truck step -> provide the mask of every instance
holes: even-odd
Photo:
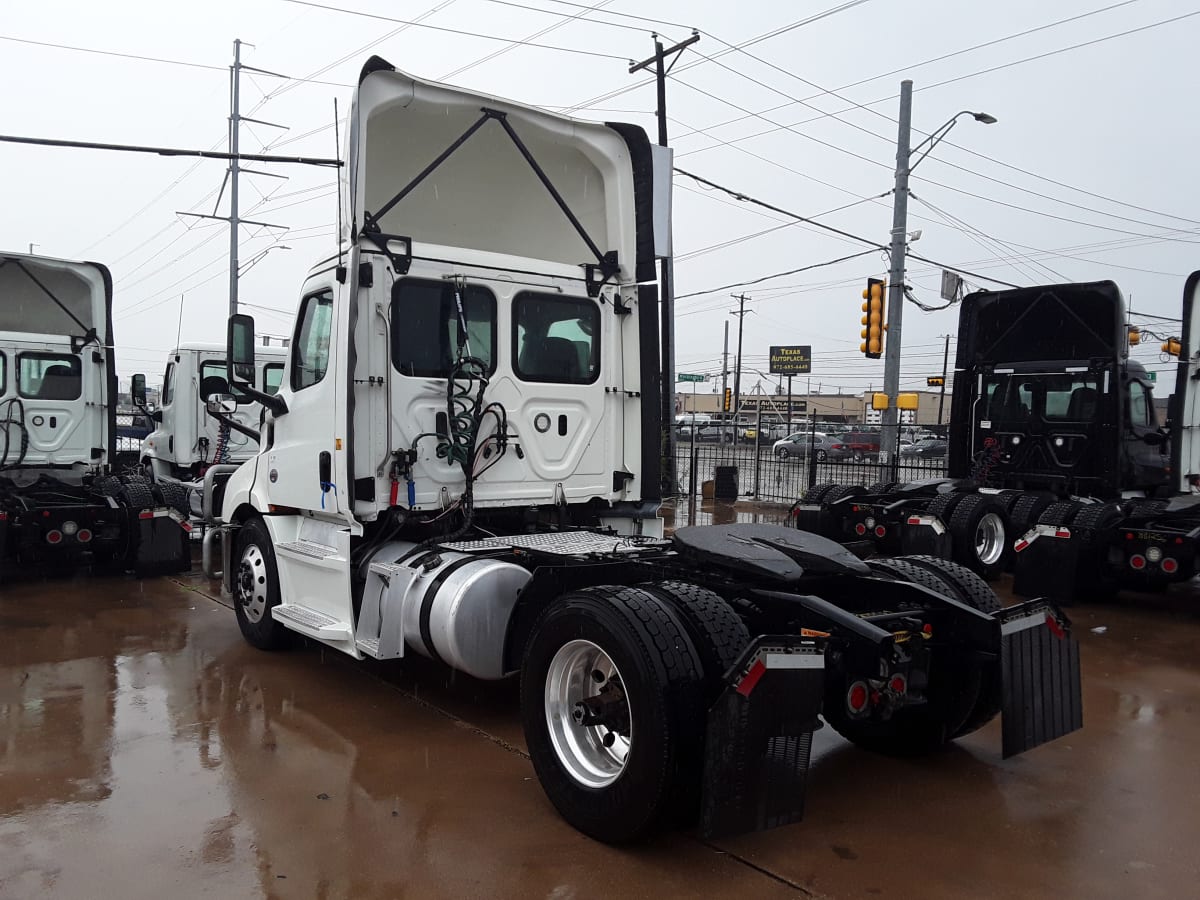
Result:
[[[273,617],[288,627],[301,633],[323,641],[347,640],[351,638],[351,628],[349,622],[343,622],[320,612],[298,605],[279,605],[272,610]]]
[[[356,640],[356,645],[359,651],[370,657],[379,659],[379,638],[360,638]]]
[[[336,548],[326,545],[306,540],[297,540],[278,544],[276,549],[284,551],[290,555],[305,557],[313,559],[326,559],[332,557],[336,557],[338,552]]]

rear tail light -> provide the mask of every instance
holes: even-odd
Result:
[[[886,534],[886,528],[882,525],[878,525],[874,530],[875,537],[883,538]]]
[[[92,533],[89,529],[83,528],[76,533],[76,539],[81,543],[89,543],[94,535]]]
[[[1146,558],[1140,554],[1133,554],[1129,560],[1129,565],[1135,570],[1139,571],[1144,569],[1146,565]]]
[[[868,687],[864,681],[855,681],[847,691],[846,700],[848,711],[853,715],[860,715],[866,710],[869,699],[869,692]]]
[[[1174,574],[1179,568],[1178,563],[1175,559],[1169,557],[1162,559],[1161,567],[1164,572],[1168,574]]]
[[[866,527],[861,521],[854,526],[855,533],[861,536],[866,534]]]
[[[889,681],[889,687],[892,692],[901,695],[906,694],[907,684],[906,677],[900,673],[895,673]]]
[[[46,535],[46,540],[48,544],[55,545],[60,544],[64,538],[61,531],[56,529],[49,531]]]

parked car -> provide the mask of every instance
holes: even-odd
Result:
[[[941,439],[933,438],[919,441],[907,447],[901,448],[900,457],[904,459],[945,458],[947,454],[948,442]]]
[[[690,426],[682,426],[677,429],[677,442],[688,443],[694,440],[701,443],[709,442],[716,443],[722,442],[729,443],[733,442],[732,430],[718,425],[699,426],[694,429]]]
[[[839,438],[821,433],[797,432],[774,443],[773,450],[778,458],[782,459],[807,457],[811,454],[815,455],[818,462],[848,459],[851,455],[851,449]]]
[[[857,460],[878,457],[880,450],[880,436],[878,432],[860,431],[850,431],[838,436],[841,442],[848,446],[851,456]]]

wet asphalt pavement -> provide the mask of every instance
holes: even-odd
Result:
[[[898,762],[859,751],[825,728],[815,739],[805,823],[710,844],[688,833],[669,834],[644,847],[617,849],[594,843],[562,822],[542,794],[523,749],[515,683],[484,684],[419,660],[362,664],[314,647],[267,655],[243,644],[232,613],[206,581],[196,576],[177,579],[90,578],[7,585],[0,592],[0,898],[325,897],[712,897],[1070,897],[1171,898],[1195,896],[1200,870],[1200,780],[1193,769],[1200,728],[1200,586],[1184,585],[1168,594],[1072,610],[1082,648],[1085,730],[1007,761],[1000,760],[998,721],[931,759]]]

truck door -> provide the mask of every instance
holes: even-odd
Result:
[[[15,361],[17,394],[23,402],[29,443],[25,458],[27,464],[69,465],[79,463],[94,464],[92,450],[103,446],[105,387],[105,367],[92,362],[92,347],[79,354],[55,348],[53,344],[31,345],[39,348],[17,352]]]
[[[1127,386],[1126,409],[1126,420],[1123,439],[1125,460],[1122,489],[1154,488],[1167,483],[1168,443],[1161,438],[1150,388],[1138,380],[1131,379]]]
[[[333,352],[340,330],[335,319],[336,284],[327,276],[318,276],[309,280],[300,305],[291,346],[291,357],[287,377],[279,393],[289,407],[287,413],[277,418],[274,425],[274,442],[266,456],[270,503],[333,516],[345,505],[345,486],[337,483],[336,464],[345,436],[345,430],[337,424],[345,414],[345,404],[339,396],[339,385],[344,384],[344,376],[337,371]]]

